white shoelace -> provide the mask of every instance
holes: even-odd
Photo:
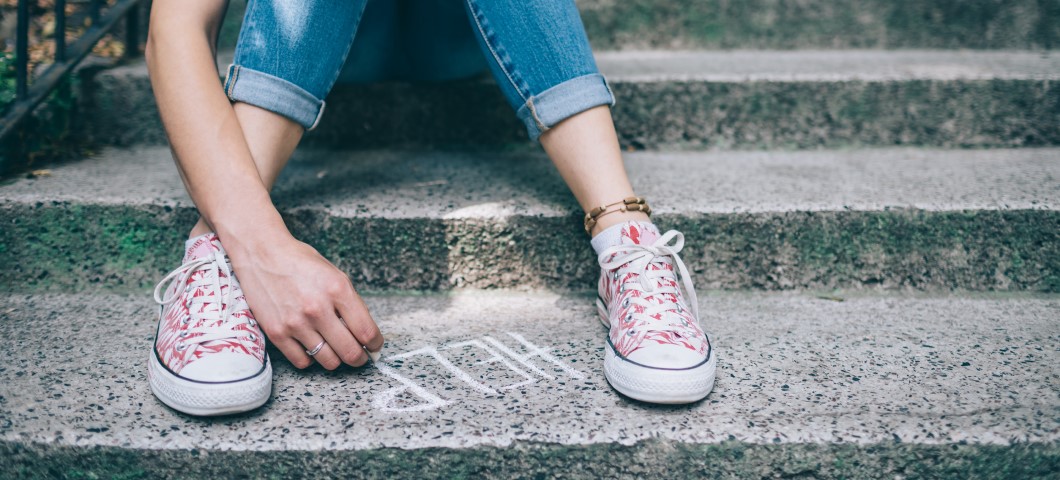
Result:
[[[682,312],[681,301],[673,304],[665,300],[659,303],[651,302],[651,298],[657,295],[672,294],[680,300],[678,285],[683,286],[696,322],[699,318],[697,297],[689,274],[685,265],[677,254],[683,249],[684,239],[683,234],[671,229],[650,245],[627,244],[610,247],[600,254],[598,258],[601,267],[606,270],[615,270],[615,280],[624,279],[631,272],[635,273],[637,281],[623,283],[620,290],[624,292],[629,288],[638,288],[649,295],[626,297],[624,306],[628,307],[630,303],[642,306],[644,310],[638,314],[634,308],[626,314],[634,319],[633,329],[639,330],[653,321],[653,316],[668,311]],[[677,272],[667,267],[670,262],[677,267]],[[679,271],[681,279],[680,284],[675,277]],[[649,267],[656,265],[657,270]],[[613,259],[607,260],[613,255]]]
[[[256,335],[236,329],[241,323],[234,320],[233,313],[249,309],[234,278],[229,263],[222,252],[218,251],[208,256],[189,261],[168,274],[157,284],[154,293],[154,300],[163,306],[171,304],[181,297],[186,290],[202,288],[213,295],[192,296],[186,306],[189,312],[189,317],[184,319],[182,323],[194,325],[181,333],[182,340],[177,344],[177,350],[182,351],[190,346],[197,347],[212,341],[230,340],[256,342]],[[170,288],[175,280],[177,286],[169,297],[162,297],[161,292]],[[196,271],[205,270],[203,275],[188,284],[188,280]],[[222,288],[221,270],[225,273],[227,290]],[[248,318],[246,323],[252,326],[257,325],[253,319]]]

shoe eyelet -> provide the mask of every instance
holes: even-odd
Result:
[[[257,340],[256,335],[255,335],[252,333],[251,333],[247,335],[247,339],[253,342]]]
[[[178,342],[176,346],[176,351],[180,352],[184,351],[187,347],[187,345],[183,342]]]
[[[256,321],[253,319],[248,319],[248,322],[247,322],[249,326],[254,327],[257,325]]]
[[[177,335],[181,338],[185,338],[188,337],[189,333],[188,331],[182,331]]]
[[[181,320],[181,324],[184,325],[188,325],[190,322],[190,317],[186,317]]]
[[[622,308],[628,308],[630,304],[630,299],[627,297],[622,303]]]

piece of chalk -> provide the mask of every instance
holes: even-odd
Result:
[[[373,363],[377,363],[379,360],[381,356],[381,351],[379,352],[373,352],[366,349],[366,351],[368,354],[370,358]]]

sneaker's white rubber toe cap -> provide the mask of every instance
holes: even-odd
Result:
[[[669,369],[685,369],[692,368],[703,363],[707,357],[681,345],[649,343],[644,345],[626,357],[628,360],[650,368]]]
[[[605,352],[604,371],[608,382],[619,392],[631,398],[645,402],[661,404],[683,404],[696,402],[706,397],[713,388],[717,363],[712,351],[706,359],[695,354],[696,363],[690,366],[687,362],[692,358],[684,355],[673,357],[673,363],[679,365],[688,365],[677,368],[664,368],[647,366],[630,358],[623,358],[609,344]],[[651,359],[654,365],[658,363],[657,359]],[[630,357],[636,357],[636,352]]]
[[[190,380],[202,382],[228,382],[242,380],[256,375],[262,370],[263,364],[253,356],[241,353],[231,352],[221,352],[211,354],[187,364],[180,372],[180,376]]]
[[[171,408],[192,415],[203,416],[224,415],[245,412],[255,409],[266,403],[271,394],[272,378],[272,367],[266,355],[264,366],[251,355],[231,354],[242,358],[225,360],[218,358],[222,354],[212,354],[207,362],[201,359],[185,367],[179,376],[170,371],[159,362],[157,355],[153,351],[148,364],[148,376],[151,389],[156,397]],[[221,380],[206,380],[192,379],[189,374],[199,378],[213,378]]]

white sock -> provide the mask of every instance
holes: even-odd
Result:
[[[656,226],[651,222],[629,221],[616,224],[606,229],[599,233],[591,239],[592,246],[598,255],[608,248],[618,245],[622,243],[622,228],[630,223],[634,223],[643,229],[654,232],[656,236],[659,236],[659,232]]]

